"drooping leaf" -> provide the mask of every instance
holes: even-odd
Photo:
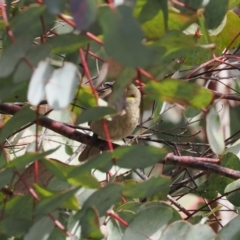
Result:
[[[118,6],[116,11],[112,11],[107,7],[102,7],[100,10],[100,14],[99,18],[100,24],[103,29],[104,41],[105,45],[104,46],[106,51],[108,55],[126,66],[133,67],[142,67],[150,65],[152,59],[153,53],[151,49],[146,46],[142,45],[143,35],[142,30],[132,15],[132,9],[125,5]],[[111,19],[111,21],[108,20]]]

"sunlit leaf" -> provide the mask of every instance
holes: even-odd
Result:
[[[190,83],[175,79],[166,79],[166,80],[156,83],[158,82],[149,81],[151,82],[147,83],[144,89],[148,97],[154,100],[165,101],[169,102],[174,103],[186,104],[191,105],[196,108],[201,108],[205,107],[209,105],[211,101],[213,96],[211,92],[208,90],[195,84]]]

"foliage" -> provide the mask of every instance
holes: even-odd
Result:
[[[1,9],[0,31],[1,37],[0,77],[0,104],[1,120],[0,141],[1,145],[0,166],[0,239],[72,239],[161,239],[226,239],[231,240],[240,239],[238,210],[234,219],[229,219],[224,227],[220,221],[222,202],[216,202],[224,197],[239,210],[240,147],[236,137],[239,131],[236,122],[239,118],[239,95],[234,93],[239,93],[239,56],[237,51],[240,43],[240,21],[237,15],[239,0],[206,1],[186,0],[177,1],[169,0],[129,0],[119,4],[109,0],[58,0],[24,0],[20,1],[6,1],[6,5],[0,3]],[[122,99],[126,86],[133,82],[138,85],[142,95],[140,124],[131,136],[127,138],[125,143],[112,143],[110,138],[106,141],[89,136],[90,129],[82,124],[92,120],[109,119],[116,114],[122,114],[124,103]],[[84,144],[93,145],[103,151],[83,164],[76,159]],[[112,101],[114,108],[98,97],[105,88],[103,81],[115,81]],[[197,203],[205,203],[193,207],[188,204],[193,194]]]

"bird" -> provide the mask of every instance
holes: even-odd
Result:
[[[138,123],[140,116],[140,110],[141,94],[138,88],[133,84],[129,84],[126,88],[124,96],[126,98],[125,101],[124,110],[120,113],[110,119],[106,119],[105,121],[108,128],[110,138],[114,141],[120,140],[130,135],[136,127]],[[95,134],[102,139],[106,140],[102,120],[96,120],[89,123],[90,128],[93,132]],[[90,145],[87,145],[80,155],[78,160],[81,162],[85,161],[95,155],[99,154],[100,150]],[[111,97],[111,93],[107,96],[103,99],[110,102]]]

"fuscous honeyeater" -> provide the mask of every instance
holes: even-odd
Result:
[[[125,96],[126,100],[125,105],[123,113],[113,116],[111,120],[105,119],[111,140],[119,140],[126,137],[131,134],[136,127],[138,123],[140,115],[140,106],[141,96],[140,92],[137,87],[132,84],[126,88]],[[106,140],[102,120],[96,120],[98,121],[93,121],[89,123],[91,130],[101,138]],[[79,156],[79,161],[84,161],[91,157],[100,153],[100,150],[92,146],[88,145]],[[107,102],[111,95],[111,94],[104,98]]]

